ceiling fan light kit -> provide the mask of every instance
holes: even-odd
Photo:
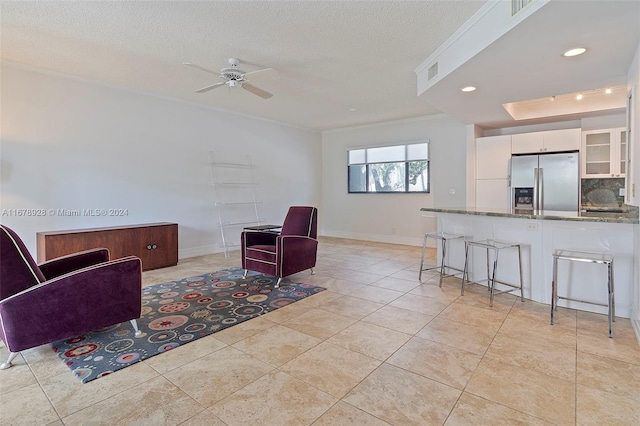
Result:
[[[196,93],[204,93],[224,85],[231,87],[239,87],[264,99],[272,98],[272,94],[249,83],[249,78],[254,81],[257,79],[273,77],[277,77],[277,72],[271,68],[268,68],[247,73],[241,69],[237,68],[240,62],[237,58],[229,58],[228,61],[230,67],[222,68],[219,73],[189,62],[183,62],[183,64],[218,76],[225,81],[207,86],[197,90]]]

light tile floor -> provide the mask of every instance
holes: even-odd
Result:
[[[493,308],[489,308],[486,288],[474,284],[460,297],[460,280],[448,277],[440,289],[435,274],[425,273],[422,283],[417,280],[421,248],[321,237],[316,276],[300,272],[293,279],[326,287],[324,292],[83,385],[64,366],[47,345],[23,352],[15,361],[15,366],[0,373],[0,424],[35,425],[127,425],[382,425],[537,424],[576,425],[640,425],[640,348],[628,319],[617,319],[614,339],[607,338],[606,316],[561,309],[555,326],[548,324],[548,306],[507,295],[498,296]],[[238,252],[227,258],[220,254],[181,260],[178,266],[143,273],[144,286],[240,265]],[[6,347],[1,346],[0,357],[7,357]]]

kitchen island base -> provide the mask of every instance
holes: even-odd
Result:
[[[475,241],[486,239],[512,241],[519,241],[522,251],[522,271],[524,298],[550,305],[552,296],[553,254],[556,249],[571,249],[581,251],[608,252],[615,256],[614,272],[616,289],[615,294],[616,314],[621,317],[631,318],[634,296],[634,241],[633,234],[637,223],[613,223],[589,221],[570,221],[520,218],[443,212],[438,213],[438,231],[471,236]],[[580,300],[608,300],[607,288],[601,284],[607,281],[606,270],[594,264],[585,264],[577,268],[572,265],[563,265],[558,271],[559,291],[571,299]],[[496,281],[518,282],[519,275],[517,253],[514,249],[513,253],[505,252],[500,261],[505,263],[497,272]],[[486,267],[484,256],[469,255],[469,279],[475,282],[485,279]],[[598,313],[607,314],[608,308],[569,300],[559,300],[559,306]],[[464,256],[456,259],[457,253],[449,251],[450,263],[464,263]],[[507,289],[495,284],[498,290]]]

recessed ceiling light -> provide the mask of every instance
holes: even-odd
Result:
[[[476,90],[476,87],[472,86],[467,86],[463,88],[460,90],[463,92],[471,92]]]
[[[587,49],[585,48],[579,47],[581,48],[576,48],[568,50],[563,53],[563,56],[568,57],[570,57],[580,55],[586,52]]]
[[[576,97],[577,100],[582,100],[583,98],[583,97],[582,93],[579,93]]]
[[[605,90],[605,94],[607,94],[607,95],[612,93],[612,89],[608,88]]]
[[[348,108],[348,111],[352,112],[357,110],[355,109],[357,108]]]

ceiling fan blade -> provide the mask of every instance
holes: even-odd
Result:
[[[244,78],[251,81],[255,81],[264,79],[269,78],[274,78],[278,77],[277,71],[271,68],[264,69],[250,72],[244,74]]]
[[[219,83],[218,83],[204,87],[196,91],[195,93],[203,93],[207,92],[216,88],[224,85],[225,83],[226,82],[221,82]]]
[[[186,65],[200,70],[206,72],[219,76],[219,73],[215,71],[210,70],[195,64],[187,62],[183,62],[183,65]]]
[[[241,86],[241,87],[250,92],[265,99],[268,99],[273,96],[272,94],[257,87],[247,83]]]

